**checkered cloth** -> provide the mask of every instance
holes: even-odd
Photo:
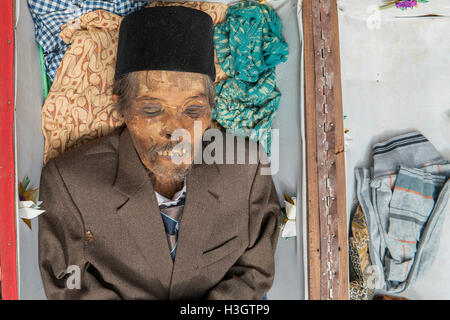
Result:
[[[122,16],[129,14],[147,5],[150,1],[122,0],[28,0],[28,4],[35,26],[35,35],[36,41],[42,46],[44,53],[44,61],[47,74],[53,82],[58,68],[65,53],[69,46],[60,39],[59,34],[63,25],[79,17],[88,12],[101,9]]]

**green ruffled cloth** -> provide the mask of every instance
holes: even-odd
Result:
[[[276,88],[276,81],[275,68],[278,64],[287,60],[288,52],[288,46],[282,36],[282,28],[281,21],[274,9],[264,4],[248,1],[239,3],[228,8],[225,22],[215,26],[214,38],[217,57],[222,69],[230,78],[219,83],[216,87],[216,101],[217,107],[212,116],[217,121],[226,129],[236,134],[247,135],[252,139],[259,140],[269,154],[270,152],[270,129],[278,108],[281,94]]]

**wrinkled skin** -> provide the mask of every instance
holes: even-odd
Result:
[[[185,176],[192,165],[194,156],[194,143],[200,143],[194,140],[194,121],[201,121],[202,134],[195,138],[200,141],[205,130],[210,126],[211,118],[211,107],[208,100],[205,75],[196,73],[154,70],[134,72],[133,76],[139,81],[139,90],[136,98],[132,99],[131,104],[123,114],[125,122],[130,132],[136,150],[142,162],[150,171],[150,175],[155,191],[169,198],[182,188]],[[164,156],[164,151],[169,151],[179,142],[170,140],[175,129],[185,129],[190,133],[191,141],[191,152],[190,159],[187,163],[175,164],[168,155]],[[186,135],[178,140],[186,139]]]

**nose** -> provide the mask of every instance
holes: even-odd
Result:
[[[170,140],[172,135],[171,134],[166,128],[163,128],[162,132],[161,133],[162,136]]]
[[[163,125],[160,133],[162,137],[166,138],[166,139],[170,140],[175,129],[179,128],[179,124],[177,120],[172,118],[167,120],[166,120]]]

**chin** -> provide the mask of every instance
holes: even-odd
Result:
[[[152,166],[150,170],[151,171],[155,174],[173,178],[174,180],[183,181],[186,176],[189,172],[192,167],[192,165],[173,165],[173,164],[170,166],[164,165],[159,162],[155,163],[152,163]]]

